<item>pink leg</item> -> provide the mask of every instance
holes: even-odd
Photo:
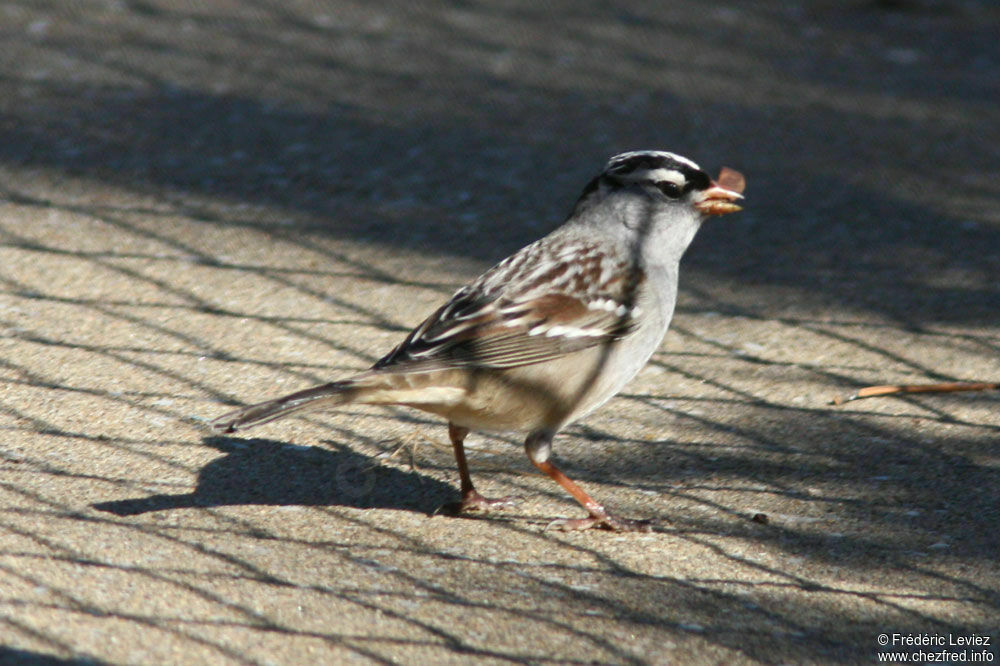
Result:
[[[469,433],[469,429],[449,423],[449,434],[453,447],[460,477],[461,501],[456,504],[446,505],[450,512],[459,513],[471,511],[479,511],[486,512],[495,508],[501,508],[515,504],[516,498],[511,496],[492,499],[484,497],[475,488],[472,482],[464,449],[464,440]]]
[[[591,497],[579,486],[548,460],[551,450],[552,433],[537,432],[531,434],[527,439],[525,445],[529,457],[535,466],[555,481],[575,498],[589,512],[589,517],[578,519],[562,519],[551,522],[549,526],[564,530],[580,530],[595,527],[614,531],[633,532],[650,532],[651,522],[620,518],[611,514]]]

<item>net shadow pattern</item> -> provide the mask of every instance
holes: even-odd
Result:
[[[169,662],[172,649],[193,658],[255,664],[313,649],[333,659],[354,655],[377,663],[440,655],[519,663],[653,663],[673,649],[679,659],[853,663],[871,658],[882,631],[990,634],[997,613],[996,398],[990,395],[904,398],[832,409],[824,402],[846,388],[886,380],[959,381],[997,370],[997,267],[996,185],[980,175],[994,156],[969,127],[995,132],[995,77],[958,77],[949,87],[917,86],[917,74],[887,65],[888,85],[904,103],[879,103],[878,85],[849,67],[831,72],[819,57],[802,59],[790,76],[748,84],[745,98],[678,95],[683,76],[675,55],[644,52],[646,31],[665,31],[693,47],[727,31],[630,10],[611,17],[626,35],[602,42],[622,66],[569,67],[568,85],[559,89],[549,47],[516,43],[535,79],[503,75],[504,31],[490,44],[475,19],[502,26],[547,25],[529,8],[409,16],[429,35],[451,34],[416,65],[452,73],[448,83],[423,82],[418,71],[351,67],[340,38],[356,36],[365,51],[384,45],[376,28],[344,27],[263,1],[194,15],[152,2],[128,3],[121,57],[100,54],[100,14],[82,13],[71,30],[52,3],[16,3],[24,29],[14,45],[32,67],[4,73],[2,166],[0,444],[0,621],[13,658]],[[488,436],[471,457],[476,480],[530,499],[522,508],[474,521],[427,517],[455,492],[448,448],[420,445],[413,466],[391,453],[405,436],[434,439],[442,426],[410,411],[352,409],[316,415],[246,440],[204,437],[203,423],[230,404],[331,379],[369,365],[462,281],[560,218],[594,162],[625,144],[668,140],[649,120],[667,116],[678,151],[728,159],[716,145],[733,146],[750,180],[748,221],[703,230],[682,270],[682,301],[664,349],[627,393],[556,441],[556,454],[573,476],[617,508],[658,518],[657,531],[633,541],[542,532],[547,516],[573,510],[557,488],[529,472],[516,439]],[[912,35],[931,25],[955,35],[949,17],[888,18],[875,12],[847,26],[821,16],[830,32],[864,36],[887,20]],[[171,74],[186,45],[170,32],[188,23],[196,36],[219,29],[219,43],[193,51],[190,79]],[[597,7],[557,34],[559,45],[581,44],[609,18]],[[751,30],[731,48],[765,61],[782,53]],[[607,117],[624,96],[635,120],[595,140]],[[935,187],[956,193],[932,202],[916,172],[941,163]],[[249,41],[263,54],[245,81],[234,73]],[[738,77],[719,58],[702,71],[725,84]],[[797,19],[763,12],[770,28],[801,29]],[[88,634],[142,642],[134,655]],[[798,117],[785,116],[795,92],[814,105]],[[786,132],[800,149],[776,157],[773,147]],[[445,103],[463,95],[475,101],[472,113]],[[510,224],[496,225],[489,212],[511,209]],[[854,107],[831,101],[841,89],[853,92]],[[459,67],[451,48],[478,55]],[[559,122],[539,113],[546,104],[559,111]],[[885,56],[873,45],[860,64]],[[670,77],[648,86],[657,67]],[[642,82],[646,96],[622,93]]]

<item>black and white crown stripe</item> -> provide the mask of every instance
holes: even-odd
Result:
[[[671,183],[677,187],[679,192],[686,192],[693,189],[702,190],[709,188],[712,180],[696,163],[684,157],[666,151],[635,151],[613,157],[607,165],[602,175],[612,182],[630,182]]]
[[[700,166],[688,158],[666,151],[632,151],[613,156],[606,165],[605,172],[620,173],[632,171],[638,168],[654,169],[659,168],[675,168],[682,167],[688,170],[701,171]]]

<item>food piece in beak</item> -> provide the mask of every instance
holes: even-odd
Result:
[[[745,189],[746,181],[742,173],[727,167],[722,167],[716,182],[719,186],[734,192],[742,194]]]
[[[713,181],[711,187],[701,192],[700,200],[695,203],[695,207],[705,215],[721,215],[738,211],[742,208],[733,202],[743,198],[742,193],[746,183],[744,176],[739,172],[724,166],[721,170],[717,181]]]

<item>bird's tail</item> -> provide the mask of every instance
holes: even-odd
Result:
[[[211,428],[222,433],[232,433],[238,430],[252,427],[288,416],[299,411],[339,405],[351,402],[355,399],[358,389],[356,382],[351,380],[323,384],[278,398],[251,405],[226,414],[212,421]]]

